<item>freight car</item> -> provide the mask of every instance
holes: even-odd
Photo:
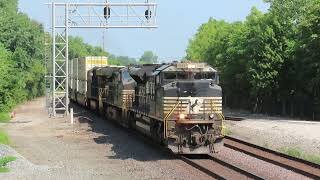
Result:
[[[96,67],[103,67],[108,65],[108,61],[107,57],[101,56],[89,56],[87,57],[79,58],[71,60],[69,68],[70,76],[69,84],[70,90],[70,99],[79,104],[85,106],[87,106],[87,96],[88,86],[87,88],[88,82],[88,71]]]
[[[87,72],[87,88],[85,105],[91,109],[96,111],[108,119],[112,119],[125,127],[134,129],[146,135],[156,141],[164,145],[176,153],[183,154],[202,154],[213,153],[217,144],[220,144],[222,137],[222,123],[223,119],[222,110],[222,91],[220,86],[218,86],[218,74],[216,70],[204,63],[197,63],[185,62],[183,63],[157,64],[144,65],[127,67],[117,66],[95,67]]]

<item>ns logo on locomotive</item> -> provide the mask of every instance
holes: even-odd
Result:
[[[92,109],[109,119],[113,120],[125,127],[134,129],[144,134],[167,147],[175,153],[184,154],[202,154],[213,153],[221,142],[222,138],[222,124],[224,118],[222,112],[222,92],[221,88],[218,84],[218,72],[210,66],[204,63],[195,63],[189,62],[161,64],[150,64],[131,66],[127,67],[121,66],[107,66],[105,62],[101,63],[91,63],[101,61],[92,61],[95,57],[81,59],[73,62],[73,71],[78,73],[71,75],[71,99],[76,102]],[[79,72],[87,73],[79,76]]]

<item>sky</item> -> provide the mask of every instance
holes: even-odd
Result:
[[[89,44],[100,46],[104,43],[107,52],[117,55],[122,55],[137,58],[141,57],[144,51],[150,50],[156,53],[159,57],[159,61],[166,61],[179,60],[185,56],[185,52],[189,41],[195,34],[200,25],[208,21],[210,17],[220,20],[224,20],[230,22],[244,20],[254,6],[265,13],[268,9],[268,5],[261,0],[203,0],[199,1],[175,0],[154,0],[158,4],[157,15],[158,29],[111,29],[105,30],[105,35],[103,39],[103,30],[71,30],[69,35],[75,35],[80,36]],[[19,0],[19,11],[29,14],[29,17],[43,24],[48,30],[50,22],[50,9],[44,4],[53,1],[47,0]],[[128,0],[109,0],[109,2],[123,2]],[[74,0],[72,1],[82,2],[95,1],[93,0]],[[55,2],[61,2],[67,0],[52,0]],[[135,0],[129,0],[131,2],[135,2]]]

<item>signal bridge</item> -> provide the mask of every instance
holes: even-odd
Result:
[[[47,97],[50,101],[49,106],[49,112],[50,116],[56,116],[58,112],[64,114],[68,114],[69,104],[69,86],[68,88],[69,80],[69,38],[69,31],[72,29],[86,28],[95,29],[124,28],[157,28],[156,22],[157,8],[157,4],[147,0],[141,3],[134,2],[130,3],[112,3],[108,2],[100,3],[88,2],[90,3],[76,2],[57,3],[55,2],[45,4],[51,7],[51,25],[52,47],[51,58],[52,64],[50,68],[51,73],[48,73],[46,77],[50,77],[49,90]]]

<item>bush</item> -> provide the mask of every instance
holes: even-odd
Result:
[[[0,123],[2,123],[9,122],[11,118],[9,114],[10,113],[4,112],[0,112]]]
[[[7,134],[7,133],[4,132],[0,130],[0,144],[4,144],[8,145],[9,143],[9,138]]]
[[[6,167],[8,163],[16,160],[16,157],[11,156],[8,156],[0,158],[0,173],[3,172],[9,172],[9,169]]]
[[[297,148],[291,148],[285,147],[287,148],[280,148],[280,150],[281,152],[290,156],[306,160],[311,162],[316,163],[320,165],[320,155],[307,154],[302,151],[301,149]]]

